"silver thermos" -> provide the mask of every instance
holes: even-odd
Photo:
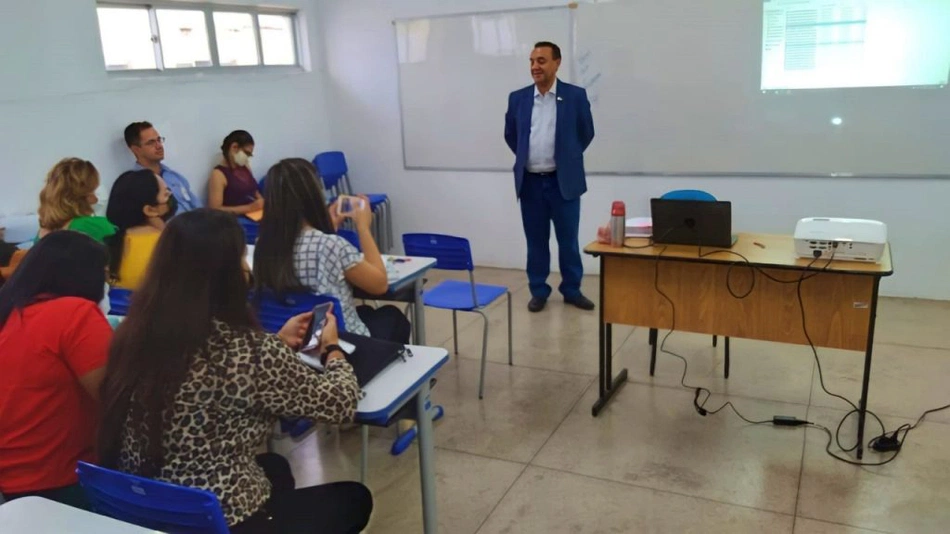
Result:
[[[621,201],[615,201],[612,203],[610,224],[610,245],[613,247],[623,247],[625,236],[625,204]]]

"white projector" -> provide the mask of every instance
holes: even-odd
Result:
[[[835,260],[851,260],[878,263],[883,255],[887,238],[887,227],[883,222],[870,220],[842,218],[812,217],[800,219],[796,225],[794,234],[796,254],[801,257],[813,258],[820,253],[820,258],[829,258],[833,256]]]

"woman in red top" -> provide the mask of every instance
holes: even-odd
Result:
[[[250,163],[254,150],[254,138],[245,130],[237,130],[230,133],[224,140],[221,147],[224,164],[214,167],[208,183],[208,207],[240,215],[252,214],[263,209],[263,199],[259,192],[257,183],[250,169]],[[253,220],[260,220],[259,216]]]
[[[103,298],[106,275],[107,255],[105,247],[86,235],[72,231],[53,231],[32,248],[10,280],[0,288],[0,456],[0,492],[8,500],[29,495],[37,495],[80,507],[88,506],[75,473],[77,461],[94,461],[99,387],[103,377],[112,330],[97,304]]]

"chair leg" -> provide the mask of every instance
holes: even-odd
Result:
[[[509,366],[513,365],[512,336],[512,306],[511,293],[509,290],[507,293],[508,317],[508,354]]]
[[[387,198],[385,203],[386,209],[386,217],[388,232],[388,237],[390,246],[394,245],[394,232],[392,220],[392,210],[391,201]]]
[[[649,340],[651,347],[650,372],[650,376],[654,376],[655,372],[656,360],[656,356],[658,340],[658,330],[651,328],[649,332]]]
[[[717,335],[713,335],[712,338],[712,345],[713,347],[717,347],[718,340],[718,336]]]
[[[416,323],[415,304],[410,303],[405,307],[404,313],[410,321],[410,324],[414,327],[410,329],[410,339],[412,343],[415,343],[414,334],[415,329],[414,326]]]
[[[457,320],[457,310],[452,310],[453,333],[454,353],[456,355],[458,355],[458,343]]]
[[[730,373],[730,338],[727,336],[725,336],[725,343],[724,347],[725,353],[724,377],[728,380]]]
[[[483,337],[480,374],[479,385],[478,398],[483,400],[484,379],[486,370],[487,352],[488,334],[489,322],[488,317],[480,310],[473,310],[482,316],[484,322],[483,331]]]
[[[378,243],[382,253],[388,253],[390,246],[388,239],[388,234],[386,230],[385,205],[379,205],[375,214],[375,219],[377,220],[378,234]]]

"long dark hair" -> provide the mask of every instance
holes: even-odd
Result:
[[[89,236],[73,231],[53,231],[39,241],[27,254],[12,276],[0,289],[0,328],[4,325],[13,313],[39,301],[62,297],[77,297],[98,303],[104,296],[105,273],[108,257],[106,249]]]
[[[127,229],[146,224],[148,219],[143,210],[145,206],[158,206],[157,198],[160,191],[158,179],[152,171],[144,169],[136,171],[127,171],[118,177],[111,188],[106,215],[108,220],[117,227],[117,233],[105,239],[110,253],[110,270],[113,277],[117,276],[121,263]]]
[[[230,155],[230,146],[235,143],[240,147],[244,147],[255,143],[253,138],[250,133],[244,130],[235,130],[228,134],[224,139],[222,143],[221,149],[224,160],[227,166],[232,166],[233,162]]]
[[[321,185],[313,164],[301,158],[284,159],[270,168],[265,179],[264,210],[265,215],[260,224],[258,238],[254,253],[254,272],[255,288],[258,295],[263,288],[280,295],[290,292],[306,291],[294,270],[294,250],[296,239],[306,224],[325,233],[335,233]]]
[[[144,460],[139,475],[155,476],[163,466],[163,433],[171,415],[172,402],[196,355],[205,347],[213,329],[213,320],[220,320],[238,332],[259,329],[248,303],[248,285],[242,264],[245,248],[243,231],[233,214],[201,208],[175,217],[162,233],[141,287],[134,294],[126,320],[117,328],[112,344],[101,392],[102,412],[99,440],[99,454],[104,466],[116,467],[124,430],[144,434],[145,450],[140,451]]]

